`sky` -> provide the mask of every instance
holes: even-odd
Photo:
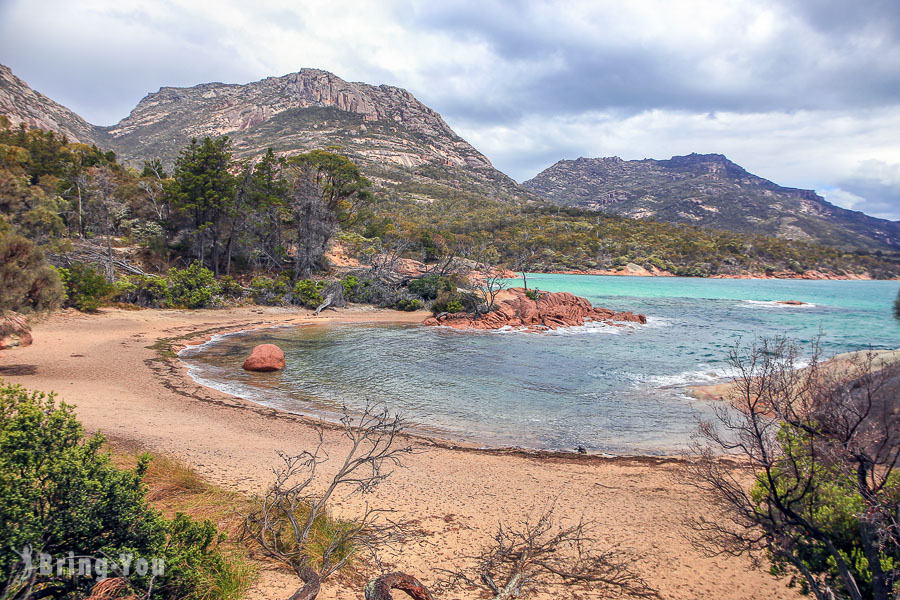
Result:
[[[515,180],[524,181],[559,160],[616,155],[624,159],[663,158],[690,153],[722,153],[751,172],[783,185],[814,189],[837,205],[900,221],[900,3],[896,0],[667,0],[468,1],[226,0],[0,0],[0,61],[36,89],[98,125],[111,125],[124,118],[143,96],[165,86],[189,86],[207,82],[245,83],[310,67],[328,70],[346,80],[403,87],[443,116],[449,125]]]

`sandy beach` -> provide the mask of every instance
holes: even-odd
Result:
[[[391,562],[430,585],[442,578],[437,569],[466,565],[463,557],[488,542],[499,522],[518,519],[556,500],[557,514],[594,521],[605,542],[636,556],[635,568],[666,598],[735,600],[795,598],[799,595],[743,558],[706,558],[693,549],[685,537],[684,518],[704,514],[706,506],[675,476],[681,467],[678,460],[647,458],[605,458],[479,451],[413,437],[409,440],[419,449],[372,496],[342,498],[334,511],[351,516],[363,503],[395,509],[394,519],[411,522],[429,536],[408,546]],[[222,310],[137,310],[105,309],[93,316],[65,310],[33,326],[34,345],[0,352],[0,378],[39,390],[54,391],[72,405],[88,431],[100,430],[115,443],[130,444],[187,461],[205,478],[229,488],[251,493],[264,490],[279,452],[296,453],[312,445],[315,434],[310,422],[199,386],[189,379],[177,360],[162,358],[160,351],[202,341],[212,334],[224,331],[313,322],[419,322],[427,315],[354,307],[313,317],[308,311],[253,307]],[[287,571],[266,570],[251,598],[288,598],[300,582]],[[361,592],[328,580],[320,599],[361,598]],[[342,441],[334,430],[326,432],[326,444],[331,456],[341,456]],[[475,598],[473,592],[459,591],[440,598]]]

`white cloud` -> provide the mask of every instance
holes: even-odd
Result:
[[[865,198],[839,188],[830,188],[822,191],[822,195],[831,203],[844,208],[853,209],[866,202]]]

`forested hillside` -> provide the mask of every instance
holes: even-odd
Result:
[[[13,126],[3,117],[0,124],[0,233],[6,281],[7,309],[24,310],[49,307],[62,301],[82,309],[95,308],[100,301],[125,301],[147,306],[205,306],[243,299],[269,304],[292,303],[315,307],[329,295],[327,279],[339,278],[342,298],[410,309],[421,307],[437,296],[433,290],[406,287],[410,277],[391,277],[382,267],[402,257],[436,265],[467,259],[470,267],[506,266],[522,270],[621,269],[630,263],[685,276],[737,275],[766,273],[796,276],[813,271],[842,276],[895,277],[899,266],[874,255],[851,253],[809,243],[598,214],[588,211],[502,201],[468,191],[431,190],[413,179],[390,187],[374,187],[354,163],[340,153],[321,150],[281,156],[270,150],[254,161],[235,159],[230,138],[194,140],[180,151],[169,173],[159,160],[146,161],[141,170],[121,166],[113,152],[69,141],[53,132]],[[327,252],[337,247],[358,268],[353,276],[333,267]],[[58,270],[44,268],[44,255]]]

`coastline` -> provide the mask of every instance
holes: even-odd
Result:
[[[606,543],[644,557],[635,566],[667,599],[797,598],[797,594],[761,570],[753,570],[748,559],[709,559],[694,550],[684,536],[683,519],[706,510],[694,492],[675,479],[681,460],[655,457],[601,457],[503,449],[485,450],[412,435],[408,441],[419,450],[370,498],[342,497],[335,511],[352,514],[366,502],[395,509],[397,519],[414,521],[429,537],[388,561],[430,583],[439,579],[438,568],[454,564],[488,540],[501,520],[519,519],[555,500],[558,513],[595,521]],[[57,392],[62,400],[73,404],[87,431],[101,430],[116,444],[131,444],[185,460],[210,481],[247,493],[259,492],[268,484],[278,451],[298,451],[314,443],[313,420],[263,407],[193,383],[182,364],[171,359],[172,350],[218,333],[308,322],[390,322],[421,317],[413,313],[355,308],[312,317],[309,311],[252,307],[202,311],[105,309],[95,316],[64,310],[34,325],[34,345],[0,353],[0,378],[35,389]],[[295,577],[280,570],[266,570],[252,598],[286,597],[297,588]],[[330,582],[320,598],[357,598],[359,592]],[[335,429],[328,428],[325,435],[330,454],[340,455],[345,443]]]
[[[575,270],[557,270],[543,272],[547,274],[576,275],[616,276],[647,277],[671,277],[689,279],[723,279],[746,280],[826,280],[873,281],[876,280],[867,274],[851,274],[839,275],[828,272],[810,271],[800,274],[792,272],[777,272],[772,274],[762,273],[722,274],[711,275],[707,277],[699,277],[679,276],[667,271],[656,269],[648,270],[638,266],[636,270],[626,268],[620,271],[599,269]],[[886,280],[900,280],[900,278],[892,278]]]

